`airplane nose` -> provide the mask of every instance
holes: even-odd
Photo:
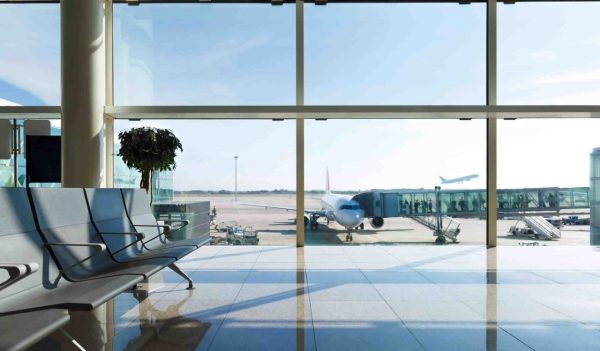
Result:
[[[347,211],[342,211],[342,214],[340,220],[340,224],[347,228],[352,228],[358,226],[363,220],[363,216],[359,211],[345,210]]]

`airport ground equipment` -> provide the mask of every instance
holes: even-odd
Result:
[[[571,216],[563,217],[563,223],[566,225],[590,225],[590,218],[588,217],[581,217],[573,215]]]
[[[151,210],[148,200],[146,210],[136,209],[136,201],[144,201],[145,192],[121,197],[120,204],[126,199],[125,206],[119,205],[115,197],[119,189],[93,194],[87,199],[85,189],[37,188],[33,189],[13,188],[0,189],[0,268],[2,282],[0,286],[0,325],[4,334],[6,325],[18,325],[20,329],[8,337],[0,336],[0,348],[10,350],[26,347],[66,323],[68,319],[65,310],[92,310],[122,292],[134,289],[142,280],[167,267],[188,280],[189,288],[193,288],[191,280],[174,264],[181,255],[182,248],[169,241],[165,226],[144,218]],[[119,221],[128,222],[130,226],[152,229],[143,233],[137,230],[128,232],[98,232],[95,224],[112,225]],[[198,237],[185,242],[190,252],[203,243]],[[105,242],[112,235],[122,238],[129,237],[131,241],[121,241],[122,248],[117,247],[118,241]],[[107,207],[106,212],[98,211],[97,206]],[[125,257],[115,254],[114,249],[119,252],[126,252]],[[106,194],[110,194],[111,202],[107,202]],[[138,221],[147,222],[145,226],[140,226]],[[91,188],[88,193],[95,193]]]
[[[433,234],[436,238],[435,244],[442,244],[446,242],[446,239],[450,239],[455,244],[458,240],[458,236],[460,233],[460,227],[461,223],[457,220],[447,216],[442,216],[442,222],[438,227],[436,216],[435,215],[431,216],[408,216],[418,223],[423,225],[428,228],[433,230]]]
[[[247,226],[243,228],[240,226],[236,226],[229,229],[227,233],[227,243],[231,245],[258,245],[259,239],[257,233],[251,226]]]
[[[557,240],[561,238],[561,230],[555,227],[545,219],[539,216],[524,216],[519,218],[519,220],[514,225],[509,228],[509,232],[515,235],[533,235],[536,239],[543,238],[547,240]],[[525,226],[519,226],[520,222],[524,222]]]
[[[544,219],[556,228],[560,229],[561,228],[564,226],[564,223],[561,217],[555,216],[551,216],[553,217],[544,217]]]
[[[219,232],[228,232],[229,229],[234,227],[238,225],[236,221],[226,221],[228,222],[223,221],[216,225],[215,229]]]

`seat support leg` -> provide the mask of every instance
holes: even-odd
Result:
[[[86,351],[75,339],[75,338],[68,333],[64,328],[59,328],[59,331],[75,346],[78,350],[82,351]]]
[[[188,281],[188,288],[186,289],[190,290],[194,289],[193,282],[188,275],[187,275],[177,266],[173,263],[168,266],[168,268],[169,268],[182,277],[186,280]]]

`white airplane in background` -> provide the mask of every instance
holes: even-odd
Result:
[[[452,179],[447,179],[443,177],[440,176],[439,179],[440,178],[442,182],[441,184],[461,183],[468,181],[472,179],[478,178],[480,176],[477,174],[473,174],[469,175]]]
[[[310,230],[318,230],[317,218],[323,217],[327,219],[327,225],[330,221],[334,221],[348,230],[346,241],[352,241],[352,230],[358,227],[364,229],[363,221],[365,214],[357,201],[353,200],[351,196],[332,193],[330,189],[329,174],[327,170],[326,189],[326,193],[321,199],[322,210],[305,210],[305,225],[310,224]],[[248,206],[255,206],[259,207],[281,209],[291,211],[296,211],[296,208],[276,206],[252,204],[242,204]],[[378,227],[384,224],[382,221]]]

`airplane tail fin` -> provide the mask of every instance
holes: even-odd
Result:
[[[442,182],[446,182],[448,180],[444,178],[445,177],[439,176],[439,178],[440,178]]]
[[[326,193],[330,193],[331,192],[330,188],[330,184],[329,171],[327,167],[326,172]]]

